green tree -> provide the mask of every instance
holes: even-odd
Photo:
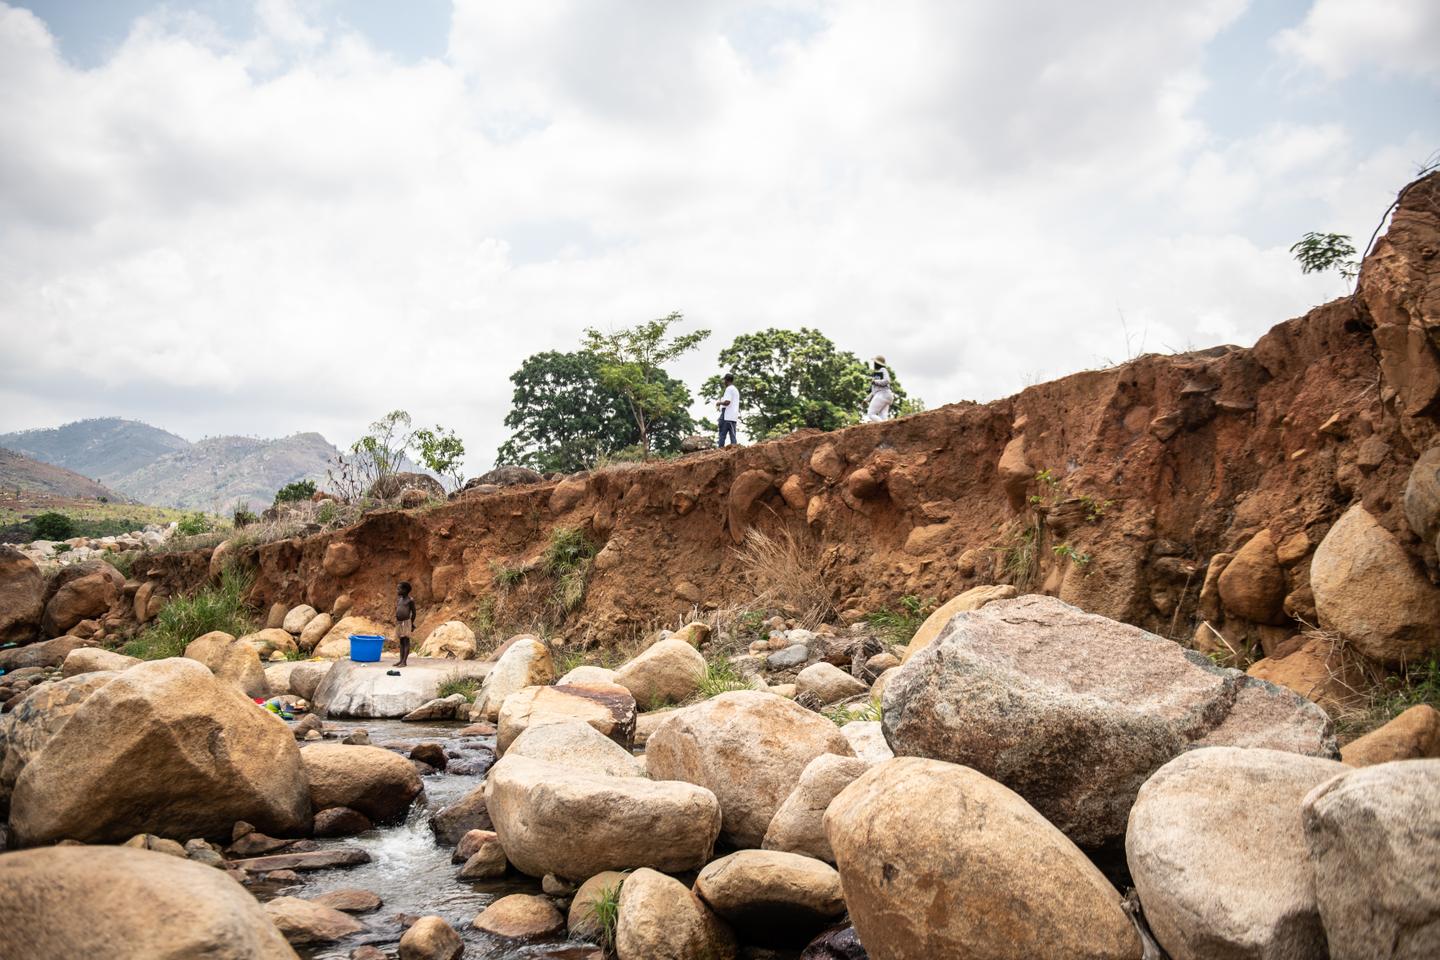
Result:
[[[1335,269],[1348,284],[1358,275],[1359,265],[1356,251],[1349,236],[1333,233],[1308,232],[1289,249],[1300,264],[1304,274],[1320,272]]]
[[[362,469],[367,470],[375,481],[398,471],[411,440],[411,418],[407,411],[396,409],[370,424],[369,431],[352,445],[351,451],[364,465]]]
[[[673,414],[683,404],[678,394],[654,375],[668,363],[694,349],[710,335],[709,329],[671,336],[670,329],[683,321],[682,313],[673,312],[666,316],[606,334],[592,327],[585,331],[584,347],[600,358],[599,374],[602,385],[623,397],[638,429],[640,445],[645,456],[651,455],[653,422]]]
[[[429,470],[452,481],[452,487],[457,489],[463,482],[463,459],[465,452],[464,444],[454,432],[437,425],[433,430],[422,428],[413,432],[410,443],[420,459],[420,463]]]
[[[54,511],[46,511],[30,519],[30,526],[34,534],[35,539],[56,541],[68,539],[75,536],[75,524],[71,517],[65,514]]]
[[[497,463],[526,466],[544,472],[573,472],[593,466],[597,454],[612,454],[640,443],[639,432],[625,397],[602,382],[600,357],[588,351],[563,352],[547,351],[530,356],[510,378],[514,386],[511,409],[503,422],[514,433],[498,448]],[[684,384],[659,370],[650,370],[651,379],[674,398],[672,413],[650,421],[651,446],[662,453],[677,450],[681,439],[696,429],[688,411],[692,397]]]
[[[739,336],[718,355],[722,369],[735,375],[748,435],[761,440],[807,427],[830,430],[858,422],[869,396],[869,367],[850,352],[837,350],[834,343],[817,330],[803,327],[798,331],[774,328]],[[909,399],[891,371],[896,413],[913,412],[919,401]],[[719,396],[724,388],[721,375],[709,377],[701,389],[706,398]]]
[[[316,491],[315,481],[308,479],[301,479],[282,486],[276,493],[273,500],[274,505],[287,502],[297,502],[310,500]]]

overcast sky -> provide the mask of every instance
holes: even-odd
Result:
[[[1432,0],[1096,0],[1087,3],[935,0],[524,0],[13,1],[0,10],[0,431],[118,414],[195,438],[224,433],[273,436],[314,429],[341,445],[391,407],[460,431],[474,472],[488,467],[504,432],[511,374],[529,353],[574,347],[585,325],[618,326],[679,310],[715,335],[678,373],[696,389],[734,334],[770,326],[817,326],[846,350],[885,354],[905,386],[930,404],[1003,397],[1033,383],[1141,353],[1251,343],[1269,327],[1346,291],[1338,277],[1302,276],[1286,248],[1308,230],[1347,232],[1362,244],[1398,188],[1440,147],[1440,4]]]

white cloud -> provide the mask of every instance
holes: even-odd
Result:
[[[1333,80],[1342,79],[1362,68],[1373,68],[1383,73],[1409,74],[1440,81],[1440,5],[1431,0],[1316,0],[1299,27],[1279,33],[1276,42],[1279,49]]]
[[[1393,189],[1409,170],[1399,152],[1360,151],[1336,124],[1278,124],[1243,142],[1220,141],[1196,117],[1206,45],[1244,10],[1240,0],[1191,4],[987,5],[849,0],[640,4],[595,0],[457,4],[447,56],[406,64],[280,0],[265,0],[257,36],[237,43],[189,17],[148,18],[95,70],[70,67],[34,16],[0,4],[0,336],[25,348],[0,354],[0,430],[101,413],[137,416],[189,435],[319,430],[338,443],[393,406],[458,429],[471,446],[471,470],[485,468],[502,437],[512,372],[530,352],[574,346],[583,326],[629,323],[679,309],[718,336],[676,370],[696,386],[732,334],[771,325],[820,327],[847,350],[888,355],[908,388],[933,404],[1012,393],[1031,375],[1057,376],[1126,353],[1118,310],[1148,350],[1247,339],[1337,290],[1294,269],[1279,239],[1296,209],[1359,234],[1388,198],[1363,211],[1354,178]],[[753,23],[802,25],[779,39],[757,41]]]

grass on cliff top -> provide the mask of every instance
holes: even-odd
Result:
[[[221,631],[237,637],[254,631],[256,625],[252,612],[245,604],[244,599],[253,582],[252,575],[232,566],[222,573],[219,584],[206,586],[192,596],[172,598],[147,628],[121,648],[121,653],[147,660],[181,656],[186,646],[196,638],[212,631]]]
[[[455,671],[449,674],[440,682],[437,692],[437,698],[444,698],[458,693],[464,696],[466,700],[473,703],[481,685],[481,679]]]

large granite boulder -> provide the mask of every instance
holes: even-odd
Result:
[[[471,715],[471,719],[496,721],[506,697],[527,687],[553,684],[556,677],[554,662],[549,650],[543,641],[530,635],[522,635],[508,640],[503,652],[488,673],[477,697]]]
[[[45,605],[46,581],[35,562],[11,545],[0,545],[0,643],[26,643],[36,638]]]
[[[826,752],[850,757],[854,753],[837,727],[828,719],[777,695],[755,691],[734,691],[675,712],[646,742],[647,768],[656,779],[686,781],[709,789],[719,800],[724,819],[723,836],[734,847],[759,847],[774,815],[811,761]]]
[[[0,715],[0,822],[8,812],[11,795],[22,769],[39,751],[89,696],[116,676],[116,672],[91,672],[43,685],[29,693],[8,713]]]
[[[1331,960],[1418,960],[1440,956],[1440,789],[1440,759],[1383,763],[1345,774],[1316,787],[1301,803],[1301,818],[1314,876],[1314,888]]]
[[[1132,809],[1125,843],[1128,864],[1152,931],[1173,960],[1207,960],[1214,957],[1325,957],[1325,939],[1316,902],[1314,878],[1298,814],[1301,802],[1311,789],[1348,769],[1339,762],[1279,751],[1222,747],[1194,750],[1168,762],[1144,784]]]
[[[627,749],[633,744],[636,715],[636,701],[625,687],[612,684],[605,688],[593,683],[587,686],[539,686],[525,688],[507,697],[500,710],[496,743],[497,751],[503,754],[520,734],[535,726],[577,720],[587,723],[600,733]]]
[[[131,847],[91,846],[56,846],[0,855],[0,901],[5,904],[4,955],[19,958],[105,958],[109,960],[174,960],[203,957],[207,960],[296,960],[295,953],[252,895],[222,871],[183,858]]]
[[[398,676],[390,676],[389,671],[397,669],[394,662],[361,663],[344,659],[334,661],[311,697],[313,711],[322,716],[377,719],[397,719],[405,716],[438,696],[440,684],[456,675],[483,678],[490,665],[475,661],[435,660],[412,658]],[[291,684],[294,691],[298,674],[291,674]]]
[[[688,641],[675,639],[665,639],[657,642],[616,671],[615,682],[629,690],[637,703],[648,709],[685,700],[695,693],[706,673],[707,665],[703,656]]]
[[[249,698],[266,699],[271,696],[264,668],[255,649],[250,644],[237,641],[232,635],[219,631],[212,631],[193,640],[185,647],[183,657],[203,664],[219,679],[232,685]]]
[[[319,743],[303,747],[301,754],[308,775],[312,804],[315,810],[337,807],[345,807],[358,811],[375,823],[392,823],[403,820],[413,801],[422,791],[422,783],[411,762],[391,750],[371,746]]]
[[[1226,745],[1271,748],[1324,757],[1336,755],[1329,719],[1318,707],[1292,692],[1213,664],[1202,656],[1138,628],[1084,612],[1053,598],[1033,595],[994,603],[954,617],[938,640],[897,670],[882,695],[884,735],[897,756],[922,756],[970,766],[1012,788],[1082,847],[1100,847],[1122,838],[1131,804],[1141,785],[1159,767],[1191,746]]]
[[[905,662],[934,642],[956,614],[976,610],[996,600],[1011,599],[1019,595],[1017,590],[1012,584],[978,586],[967,590],[952,598],[929,615],[917,630],[901,655],[901,663]],[[1030,479],[1032,471],[1026,474],[1026,481]]]
[[[1357,502],[1336,522],[1316,549],[1311,565],[1310,582],[1321,627],[1342,635],[1364,656],[1386,664],[1421,663],[1440,650],[1440,589],[1430,583],[1393,534],[1380,525],[1363,505]]]
[[[697,869],[709,860],[720,825],[720,806],[712,792],[689,783],[655,781],[633,776],[612,776],[518,755],[506,755],[490,769],[485,785],[485,806],[507,856],[517,869],[537,878],[549,873],[576,880],[604,871],[649,867],[669,873]]]
[[[841,792],[825,814],[826,829],[835,854],[852,922],[871,957],[881,960],[932,960],[943,957],[1013,960],[1053,957],[1071,960],[1141,960],[1141,944],[1116,891],[1085,855],[1018,795],[972,769],[936,760],[903,757],[877,764]]]
[[[22,844],[50,843],[69,838],[91,843],[121,842],[141,832],[177,839],[228,836],[235,822],[242,820],[271,835],[303,834],[310,824],[309,784],[295,739],[285,722],[254,705],[196,661],[175,657],[133,666],[89,694],[20,772],[11,801],[11,828]]]
[[[87,673],[102,672],[118,672],[142,662],[139,658],[132,657],[95,647],[79,647],[70,651],[61,663],[61,676],[67,678]]]
[[[46,636],[54,637],[66,632],[83,620],[104,616],[121,597],[124,581],[123,575],[108,563],[97,561],[63,571],[58,579],[61,584],[46,603],[40,626]]]
[[[477,644],[475,634],[465,623],[455,620],[445,622],[434,628],[424,640],[419,644],[417,652],[420,657],[442,659],[470,660],[476,658]]]

